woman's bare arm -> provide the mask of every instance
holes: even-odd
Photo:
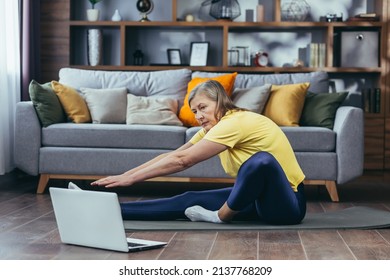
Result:
[[[194,145],[190,144],[186,144],[174,151],[157,157],[150,161],[121,175],[107,177],[96,181],[92,183],[93,185],[111,187],[124,186],[128,186],[151,178],[168,175],[174,173],[184,170],[198,163],[214,156],[227,149],[228,148],[224,145],[206,140],[202,140]]]
[[[96,186],[103,185],[103,183],[107,182],[107,178],[111,178],[111,179],[118,176],[129,176],[151,165],[152,165],[168,155],[177,151],[181,151],[186,149],[192,146],[193,145],[189,142],[188,142],[183,145],[174,151],[165,153],[158,156],[132,169],[131,169],[120,175],[106,177],[95,181],[91,183],[92,186]]]
[[[186,143],[174,151],[162,154],[150,160],[143,164],[128,171],[123,174],[127,175],[130,175],[147,167],[159,161],[163,158],[175,152],[185,150],[192,146],[193,145],[189,142]]]

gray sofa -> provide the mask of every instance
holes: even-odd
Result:
[[[41,126],[32,102],[21,102],[17,104],[15,132],[15,164],[21,170],[32,175],[41,175],[36,193],[43,193],[50,179],[93,179],[108,175],[121,173],[146,161],[162,153],[173,150],[188,141],[200,127],[188,128],[184,126],[158,125],[95,124],[91,123],[78,124],[70,123],[59,123],[45,127]],[[350,105],[348,97],[337,111],[333,130],[320,127],[281,127],[291,143],[300,164],[306,176],[306,184],[325,185],[333,201],[339,201],[336,185],[345,183],[361,175],[363,171],[363,110]],[[150,72],[114,71],[99,71],[64,68],[59,72],[59,82],[79,89],[83,87],[96,88],[107,88],[126,87],[130,93],[143,96],[172,96],[179,100],[179,104],[183,103],[188,83],[193,76],[211,77],[222,73],[192,72],[188,69],[170,70]],[[310,91],[318,93],[328,92],[329,84],[327,72],[313,72],[311,73],[274,74],[238,74],[235,81],[235,88],[247,88],[262,85],[266,83],[277,84],[286,84],[310,82]],[[235,182],[226,175],[220,164],[217,156],[188,169],[164,178],[155,178],[162,181],[207,182]]]

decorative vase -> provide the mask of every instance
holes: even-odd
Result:
[[[241,11],[240,6],[237,0],[214,0],[210,2],[211,5],[209,15],[218,20],[227,20],[231,21],[241,15]]]
[[[88,64],[92,66],[96,66],[101,64],[102,62],[102,31],[99,29],[89,29],[88,32]]]
[[[111,19],[113,21],[121,21],[122,19],[121,15],[120,14],[118,9],[116,9]]]
[[[87,9],[87,20],[90,21],[95,21],[99,20],[100,12],[98,9]]]
[[[308,18],[310,11],[310,7],[306,1],[304,0],[291,0],[293,1],[286,2],[282,4],[281,11],[282,20],[285,21],[304,21]]]

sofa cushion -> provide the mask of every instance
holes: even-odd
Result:
[[[243,88],[247,88],[264,85],[265,84],[279,85],[288,84],[295,84],[309,82],[310,84],[309,91],[317,93],[328,92],[329,90],[329,82],[328,73],[321,71],[316,71],[318,72],[300,73],[272,74],[238,74],[236,78],[235,87]]]
[[[329,180],[334,181],[338,176],[339,169],[338,164],[338,157],[337,153],[331,152],[326,153],[318,152],[294,152],[301,168],[305,175],[305,179],[310,180]]]
[[[187,85],[191,79],[191,71],[187,69],[156,71],[145,72],[139,71],[110,71],[88,70],[69,68],[62,68],[59,72],[59,82],[69,85],[77,89],[82,87],[93,88],[115,88],[126,87],[129,93],[139,96],[168,96],[173,98],[179,100],[179,106],[182,105],[187,89]]]
[[[262,112],[269,97],[272,84],[266,84],[266,85],[250,88],[235,88],[232,95],[232,101],[237,107],[244,108],[251,111],[258,113],[262,113]]]
[[[42,146],[80,147],[123,148],[134,149],[175,149],[184,144],[186,128],[180,126],[142,125],[105,124],[83,124],[64,123],[60,124],[55,124],[42,129]]]
[[[285,134],[289,140],[291,145],[295,152],[334,152],[336,145],[336,133],[330,129],[318,127],[280,127]],[[186,132],[186,141],[189,141],[197,132],[202,127],[191,127]]]
[[[182,123],[177,116],[178,108],[178,101],[174,99],[167,97],[150,97],[136,96],[128,93],[127,98],[127,111],[126,124],[142,124],[149,125],[153,124],[166,125],[182,125]]]
[[[309,88],[309,83],[303,83],[299,84],[277,85],[272,85],[271,92],[267,103],[264,109],[263,114],[275,122],[278,126],[299,126],[299,122],[304,104],[307,91],[308,86]]]
[[[196,120],[194,115],[188,103],[189,96],[193,89],[198,85],[206,81],[211,79],[217,81],[222,85],[226,92],[229,98],[232,94],[235,78],[237,74],[236,72],[231,74],[226,74],[213,77],[193,77],[191,81],[189,82],[187,92],[185,97],[183,106],[181,108],[179,113],[179,117],[183,124],[189,127],[198,125],[198,121]]]
[[[191,127],[186,130],[186,140],[184,141],[188,142],[200,129],[203,129],[199,126],[193,126],[195,127]]]
[[[92,122],[97,124],[106,123],[120,123],[124,124],[126,120],[127,91],[124,87],[123,88],[101,89],[82,88],[80,89],[83,94],[91,115]]]
[[[333,129],[335,117],[336,112],[338,108],[345,99],[349,92],[339,92],[331,93],[317,94],[310,92],[306,95],[305,102],[300,121],[300,125],[305,126],[318,126]]]
[[[334,152],[336,148],[336,133],[332,130],[326,128],[318,127],[281,127],[282,131],[284,132],[288,139],[295,153],[296,152]]]
[[[86,123],[91,122],[91,118],[89,110],[87,104],[83,98],[75,89],[70,86],[62,84],[56,81],[52,81],[51,84],[54,91],[58,97],[63,108],[67,116],[72,122],[77,123]]]
[[[29,94],[41,124],[44,128],[52,124],[57,123],[66,122],[66,116],[61,104],[59,100],[51,86],[51,83],[40,84],[34,80],[32,80],[29,85]]]

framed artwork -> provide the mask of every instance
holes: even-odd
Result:
[[[190,56],[190,66],[205,66],[207,65],[207,61],[209,46],[210,42],[193,42],[191,43]]]
[[[181,65],[182,63],[181,58],[181,54],[180,49],[168,49],[167,52],[168,59],[168,63],[172,65]]]

